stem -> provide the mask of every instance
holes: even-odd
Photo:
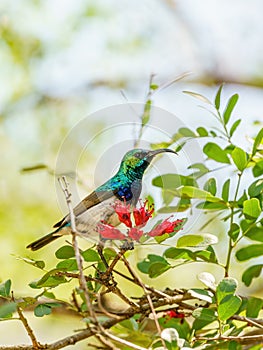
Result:
[[[228,250],[227,255],[225,267],[225,277],[227,277],[229,276],[229,272],[231,259],[232,252],[234,247],[234,243],[231,237],[229,236]],[[241,176],[242,178],[243,171],[239,173],[238,174],[238,179],[236,188],[233,201],[233,204],[234,206],[237,199],[239,189],[241,181]],[[235,212],[234,211],[234,207],[232,206],[231,208],[230,223],[229,229],[231,229],[232,224],[233,224]]]

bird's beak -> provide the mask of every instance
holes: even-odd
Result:
[[[154,150],[153,151],[149,151],[149,153],[147,157],[150,160],[155,156],[161,153],[169,152],[174,154],[178,154],[176,152],[170,149],[164,148],[160,149]]]

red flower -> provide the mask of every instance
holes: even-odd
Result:
[[[133,216],[135,221],[135,225],[138,226],[144,226],[150,218],[151,218],[154,211],[153,205],[152,207],[147,206],[149,207],[146,210],[146,205],[148,204],[148,200],[146,200],[143,204],[140,200],[140,208],[135,208],[133,211]]]
[[[168,218],[161,222],[161,223],[156,225],[148,234],[148,235],[152,237],[156,236],[160,236],[166,233],[171,233],[179,231],[181,229],[182,223],[185,221],[179,219],[172,222],[169,221],[170,218]]]
[[[176,310],[170,310],[166,312],[166,316],[168,316],[168,318],[177,318],[182,319],[186,316],[185,315],[184,313],[181,313]]]
[[[130,228],[128,232],[128,236],[132,239],[137,241],[142,237],[143,233],[143,231],[138,229],[137,227],[133,227],[131,228]]]
[[[115,239],[122,240],[127,238],[121,231],[117,229],[113,226],[109,224],[101,223],[99,224],[98,225],[98,231],[103,238],[108,239]]]
[[[120,221],[121,222],[125,224],[126,226],[131,228],[132,227],[131,216],[130,205],[125,202],[118,201],[114,206],[114,209],[117,214]]]

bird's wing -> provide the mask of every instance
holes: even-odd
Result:
[[[107,190],[109,191],[94,191],[82,200],[74,209],[74,214],[76,217],[80,215],[87,210],[96,205],[110,198],[115,195],[116,191],[111,191]],[[53,227],[60,227],[69,222],[69,213],[68,215],[54,225]]]

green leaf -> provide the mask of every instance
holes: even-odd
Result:
[[[101,259],[99,255],[95,250],[90,248],[90,249],[85,250],[87,251],[82,252],[83,259],[87,262],[93,262],[100,261]]]
[[[148,254],[147,258],[146,258],[142,261],[138,263],[137,264],[138,269],[142,272],[146,274],[148,274],[149,273],[149,269],[151,265],[157,262],[163,263],[163,265],[168,265],[168,262],[162,257],[158,255],[152,254]]]
[[[257,198],[253,198],[251,199],[245,200],[243,203],[243,211],[244,215],[248,218],[257,218],[261,213],[261,209],[259,200]]]
[[[239,96],[238,94],[233,94],[235,95],[231,96],[227,103],[226,107],[223,113],[223,117],[225,125],[227,124],[231,116],[233,110],[238,100]]]
[[[11,285],[11,281],[9,278],[8,280],[0,284],[0,296],[5,297],[9,297],[10,295]]]
[[[25,258],[20,256],[16,256],[16,259],[24,261],[26,263],[36,267],[42,270],[45,268],[45,262],[41,260],[37,260],[30,258]]]
[[[76,259],[65,259],[67,260],[60,261],[56,266],[56,268],[67,271],[77,271],[78,269],[77,263]]]
[[[196,135],[191,129],[184,127],[181,128],[180,127],[178,131],[182,136],[187,137],[196,137]]]
[[[204,96],[198,93],[193,92],[189,91],[183,91],[183,93],[187,94],[201,101],[211,105],[211,102]]]
[[[230,137],[232,137],[237,128],[241,122],[241,119],[239,119],[235,121],[231,127],[229,133]]]
[[[201,329],[207,325],[217,320],[217,316],[216,315],[215,310],[206,308],[197,308],[193,311],[192,315],[195,319],[193,325],[193,329],[197,330]]]
[[[237,166],[238,170],[242,171],[247,167],[248,159],[247,161],[247,156],[246,152],[241,149],[242,148],[236,147],[235,148],[231,154],[234,164]]]
[[[224,278],[219,282],[219,283],[216,289],[216,295],[218,304],[220,304],[223,299],[227,296],[230,295],[234,295],[234,294],[236,291],[238,285],[236,279],[228,277]]]
[[[171,268],[170,264],[162,262],[153,262],[149,267],[148,274],[150,278],[155,278],[159,276]]]
[[[17,307],[17,303],[13,302],[7,302],[9,303],[5,303],[0,306],[0,318],[10,318],[12,317],[12,313],[16,311]]]
[[[235,242],[237,239],[239,235],[240,229],[239,225],[235,223],[231,223],[231,226],[229,231],[228,232],[229,237],[231,237],[231,239]]]
[[[257,264],[259,265],[255,265],[251,266],[245,270],[242,276],[242,281],[246,286],[250,286],[251,283],[253,278],[257,278],[260,275],[263,268],[263,264]]]
[[[204,185],[204,190],[205,190],[209,192],[214,196],[216,195],[217,187],[216,183],[216,179],[215,178],[211,178],[207,180],[207,181]]]
[[[159,88],[159,85],[153,83],[153,84],[150,85],[150,88],[151,90],[155,90]]]
[[[208,135],[208,131],[203,127],[198,127],[196,130],[200,137],[207,137]]]
[[[254,297],[249,297],[248,300],[246,310],[246,316],[248,317],[257,318],[259,313],[263,306],[263,299],[258,298]]]
[[[262,193],[263,193],[263,178],[261,179],[259,179],[254,182],[250,185],[248,189],[248,193],[250,197],[255,197]]]
[[[75,253],[73,247],[69,245],[66,245],[61,247],[55,252],[55,256],[59,259],[67,259],[71,258],[75,256]]]
[[[204,146],[203,151],[208,157],[216,161],[221,163],[225,163],[229,164],[230,162],[226,151],[225,151],[218,145],[214,143],[210,142]]]
[[[149,122],[150,118],[151,109],[152,105],[152,101],[150,99],[148,100],[147,100],[144,106],[144,109],[141,121],[142,123],[142,127],[143,127]]]
[[[258,226],[250,228],[246,233],[245,236],[252,240],[256,241],[263,242],[263,227],[256,227]]]
[[[254,177],[258,177],[263,175],[263,160],[261,160],[257,162],[254,166],[252,170]]]
[[[228,202],[229,198],[230,181],[230,180],[231,179],[227,179],[224,183],[222,189],[222,197],[225,202]]]
[[[198,209],[207,210],[224,210],[229,209],[229,208],[226,203],[222,202],[202,202],[196,205],[197,210]]]
[[[172,248],[168,248],[164,253],[164,256],[167,258],[178,260],[178,259],[191,260],[195,260],[195,257],[193,252],[187,249],[178,248],[170,247]]]
[[[220,303],[218,306],[218,316],[221,321],[225,321],[227,320],[235,314],[239,309],[242,303],[242,301],[240,297],[233,295],[228,295],[224,297],[224,298]]]
[[[221,95],[222,89],[224,85],[225,84],[221,84],[219,87],[215,97],[214,105],[215,103],[215,107],[218,111],[220,109]]]
[[[253,146],[252,152],[252,156],[254,156],[256,154],[258,147],[262,142],[263,134],[263,128],[261,128],[261,129],[258,133],[255,139]]]
[[[183,185],[197,186],[196,180],[191,176],[188,176],[176,174],[164,174],[153,179],[152,182],[153,185],[159,187],[167,189],[175,189]]]
[[[263,255],[263,244],[252,244],[248,246],[246,246],[242,248],[236,252],[236,258],[240,261],[245,261],[250,259],[256,257]]]
[[[200,247],[207,246],[209,245],[218,243],[218,241],[217,237],[211,234],[205,233],[203,234],[196,235],[194,234],[188,234],[180,237],[177,242],[177,246],[178,248],[185,247]]]
[[[177,187],[175,195],[181,197],[201,199],[205,199],[206,201],[213,202],[219,202],[223,200],[219,198],[212,195],[211,193],[201,189],[191,186],[182,186],[178,188]]]
[[[43,304],[39,304],[41,305],[37,305],[34,310],[34,315],[37,317],[43,317],[43,316],[51,314],[52,310],[52,309],[49,305]]]

